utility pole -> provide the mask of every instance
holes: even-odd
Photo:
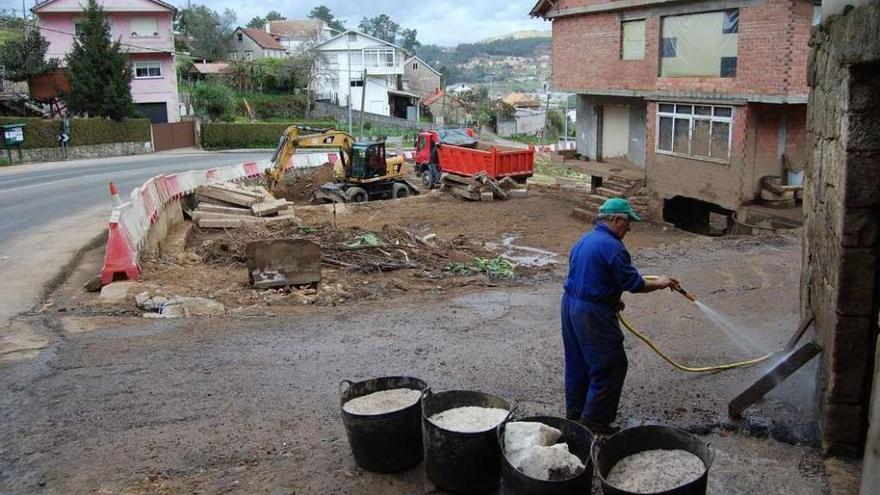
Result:
[[[547,91],[546,98],[545,112],[544,123],[543,134],[542,138],[546,140],[546,138],[548,131],[549,115],[550,97],[550,93],[547,88],[546,82],[544,86],[546,93]]]
[[[363,77],[362,82],[363,83],[362,90],[361,105],[360,112],[361,110],[360,119],[360,136],[364,136],[364,120],[365,104],[367,85],[367,71],[365,67],[362,77]]]
[[[350,42],[349,33],[345,33],[346,38],[347,56],[347,78],[348,92],[348,130],[350,136],[352,133],[352,102],[351,79],[351,57]]]

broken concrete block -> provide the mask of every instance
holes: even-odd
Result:
[[[252,205],[251,208],[253,215],[260,217],[264,217],[272,215],[278,212],[281,201],[275,200],[274,199],[269,201],[265,201]]]
[[[508,191],[507,190],[508,197],[511,198],[524,198],[528,197],[528,189],[512,189]]]
[[[135,282],[127,281],[121,281],[119,282],[114,282],[102,287],[99,298],[99,302],[102,304],[123,304],[128,302],[129,298],[129,293],[135,285]]]
[[[247,207],[251,207],[252,205],[261,201],[262,197],[253,193],[217,185],[200,186],[196,191],[198,196],[212,199],[226,203]]]
[[[84,289],[89,292],[97,292],[101,290],[102,286],[101,281],[101,275],[96,275],[84,283],[83,286]]]
[[[489,191],[487,192],[481,192],[479,196],[481,201],[492,201],[494,200],[494,196],[493,192]]]
[[[319,245],[311,241],[300,239],[269,239],[249,242],[246,248],[249,281],[255,288],[262,289],[295,285],[304,285],[321,281],[321,249]]]
[[[215,205],[207,203],[201,203],[195,212],[203,212],[225,214],[229,215],[252,216],[253,214],[252,210],[244,208],[230,207]]]
[[[224,305],[218,302],[209,299],[197,297],[174,297],[166,302],[162,307],[161,314],[164,317],[181,317],[204,316],[220,316],[224,315],[226,310]]]
[[[260,220],[255,217],[241,217],[239,218],[206,218],[198,220],[198,226],[202,228],[237,228],[256,223]]]

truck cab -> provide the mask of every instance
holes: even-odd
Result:
[[[421,179],[424,186],[430,189],[439,183],[442,172],[443,172],[438,153],[438,148],[441,144],[441,138],[440,134],[437,130],[430,129],[423,130],[418,133],[415,145],[416,150],[415,159],[415,169],[416,173]],[[463,131],[470,137],[475,138],[476,134],[472,129],[467,128]]]

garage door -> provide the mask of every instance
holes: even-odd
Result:
[[[164,101],[159,103],[140,103],[136,104],[139,113],[145,118],[150,119],[151,123],[168,123],[167,105]]]

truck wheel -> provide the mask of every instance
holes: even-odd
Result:
[[[347,190],[346,194],[349,200],[356,203],[364,202],[368,201],[368,193],[364,189],[357,187],[352,187]]]
[[[433,189],[435,185],[434,177],[430,170],[426,170],[422,172],[421,177],[422,184],[429,189]]]
[[[397,199],[408,197],[410,193],[409,187],[405,184],[401,183],[394,183],[392,189],[392,198]]]

